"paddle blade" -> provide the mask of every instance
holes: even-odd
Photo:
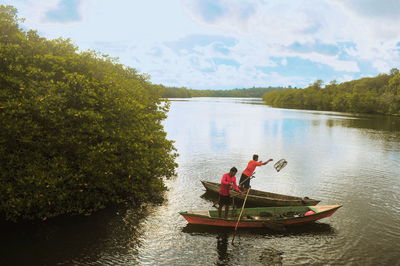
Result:
[[[278,173],[281,169],[282,169],[287,165],[287,161],[284,159],[282,159],[280,160],[274,164],[274,167]]]

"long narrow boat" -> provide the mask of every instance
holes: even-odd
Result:
[[[312,206],[316,205],[321,201],[305,197],[303,198],[299,197],[280,194],[251,189],[247,199],[247,203],[252,206],[258,206],[262,207],[273,206]],[[201,181],[204,186],[208,192],[215,193],[219,194],[219,188],[220,184],[208,181]],[[241,194],[231,189],[230,195],[236,199],[243,201],[245,197],[245,194]]]
[[[297,206],[275,207],[244,208],[243,213],[237,227],[244,228],[274,228],[274,226],[285,226],[304,223],[311,222],[330,216],[343,205],[337,204],[338,205],[322,206]],[[227,218],[218,218],[218,210],[188,211],[179,213],[191,224],[207,225],[223,227],[235,227],[240,213],[240,209],[229,211],[229,214]],[[223,210],[222,215],[225,214]]]

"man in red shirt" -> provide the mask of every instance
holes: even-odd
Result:
[[[269,162],[274,160],[272,159],[270,159],[265,162],[260,161],[259,163],[258,160],[258,155],[254,154],[253,156],[253,160],[249,161],[247,166],[245,170],[243,172],[241,176],[240,181],[239,183],[241,188],[247,190],[250,188],[250,177],[253,175],[255,168],[259,166],[265,165]]]
[[[225,173],[222,178],[219,193],[219,204],[218,211],[219,217],[221,217],[222,209],[222,208],[225,204],[225,218],[226,220],[228,215],[229,209],[230,204],[231,206],[230,189],[232,185],[236,191],[240,192],[240,190],[236,182],[236,178],[235,175],[237,172],[237,168],[233,167],[232,166],[229,173]]]

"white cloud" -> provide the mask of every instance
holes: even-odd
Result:
[[[313,52],[305,54],[297,53],[292,53],[292,56],[296,56],[300,58],[306,59],[314,62],[319,63],[330,66],[331,67],[336,71],[353,72],[358,72],[360,71],[358,66],[356,62],[354,61],[349,61],[341,60],[337,59],[337,56],[331,56],[325,55],[318,53]]]
[[[69,38],[82,49],[92,49],[120,58],[121,62],[151,75],[153,82],[174,86],[184,86],[194,88],[225,88],[284,85],[301,86],[307,85],[324,74],[327,79],[343,79],[372,74],[360,72],[373,68],[378,72],[386,72],[400,63],[400,53],[396,43],[400,43],[399,13],[397,7],[400,1],[396,0],[348,0],[344,1],[322,0],[281,0],[277,1],[265,0],[174,0],[164,1],[158,0],[138,1],[122,0],[115,2],[104,0],[82,0],[80,7],[81,21],[70,23],[50,23],[42,20],[46,12],[57,7],[60,0],[0,0],[0,4],[13,4],[17,6],[21,16],[26,18],[25,25],[29,28],[38,30],[40,34],[48,38],[64,37]],[[306,63],[324,66],[322,72],[302,75],[301,72],[284,72],[292,66],[290,58],[302,59]],[[217,64],[213,58],[218,58],[238,63],[237,65]],[[334,53],[327,53],[317,48],[324,45],[328,47],[338,47]],[[310,49],[299,52],[290,47],[295,43]],[[200,42],[198,36],[216,36],[205,43]],[[182,40],[178,49],[172,46]],[[226,46],[225,40],[233,40]],[[265,67],[263,71],[258,67]]]
[[[241,1],[217,1],[220,8],[225,10],[218,19],[210,21],[206,20],[193,8],[190,13],[205,24],[219,28],[223,31],[238,35],[244,39],[249,36],[268,47],[287,46],[295,42],[306,43],[313,43],[317,40],[330,44],[336,44],[340,42],[350,42],[356,44],[350,55],[365,60],[370,60],[373,66],[378,66],[381,59],[388,60],[387,65],[394,66],[398,63],[400,57],[398,52],[395,48],[400,39],[400,29],[398,25],[400,18],[399,6],[400,1],[396,0],[375,1],[369,0],[351,0],[338,2],[326,0],[320,1],[298,1],[283,0],[279,1],[250,1],[255,11],[250,17],[240,20],[236,14],[240,7]],[[339,71],[359,71],[356,62],[335,59],[334,57],[316,56],[315,52],[302,54],[302,58],[321,63],[326,64]],[[269,54],[275,56],[288,56],[284,52],[276,49]],[[372,19],[367,15],[371,13],[375,15]],[[380,71],[384,68],[380,67],[376,69]],[[197,3],[202,1],[190,1]]]
[[[391,68],[388,64],[388,63],[382,60],[381,60],[378,59],[373,61],[373,65],[378,71],[383,73],[384,72],[388,72]]]

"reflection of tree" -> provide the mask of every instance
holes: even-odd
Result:
[[[393,132],[397,133],[400,129],[400,121],[399,117],[391,116],[371,115],[359,116],[361,115],[355,117],[359,119],[348,119],[338,120],[337,124],[345,127],[361,129],[369,129],[376,130],[379,132],[384,131]]]
[[[228,243],[228,237],[227,233],[222,233],[217,235],[217,244],[218,260],[217,265],[226,265],[226,264],[229,260],[228,251],[227,253]]]
[[[61,217],[41,223],[17,224],[2,224],[0,232],[1,237],[0,250],[9,250],[0,257],[0,265],[54,265],[61,264],[72,265],[81,264],[100,265],[105,264],[104,260],[129,255],[133,256],[133,260],[136,260],[137,249],[141,244],[141,240],[139,236],[143,233],[140,227],[140,223],[147,215],[146,210],[134,209],[126,209],[123,207],[117,209],[111,208],[102,210],[89,217],[80,216],[72,217]]]

